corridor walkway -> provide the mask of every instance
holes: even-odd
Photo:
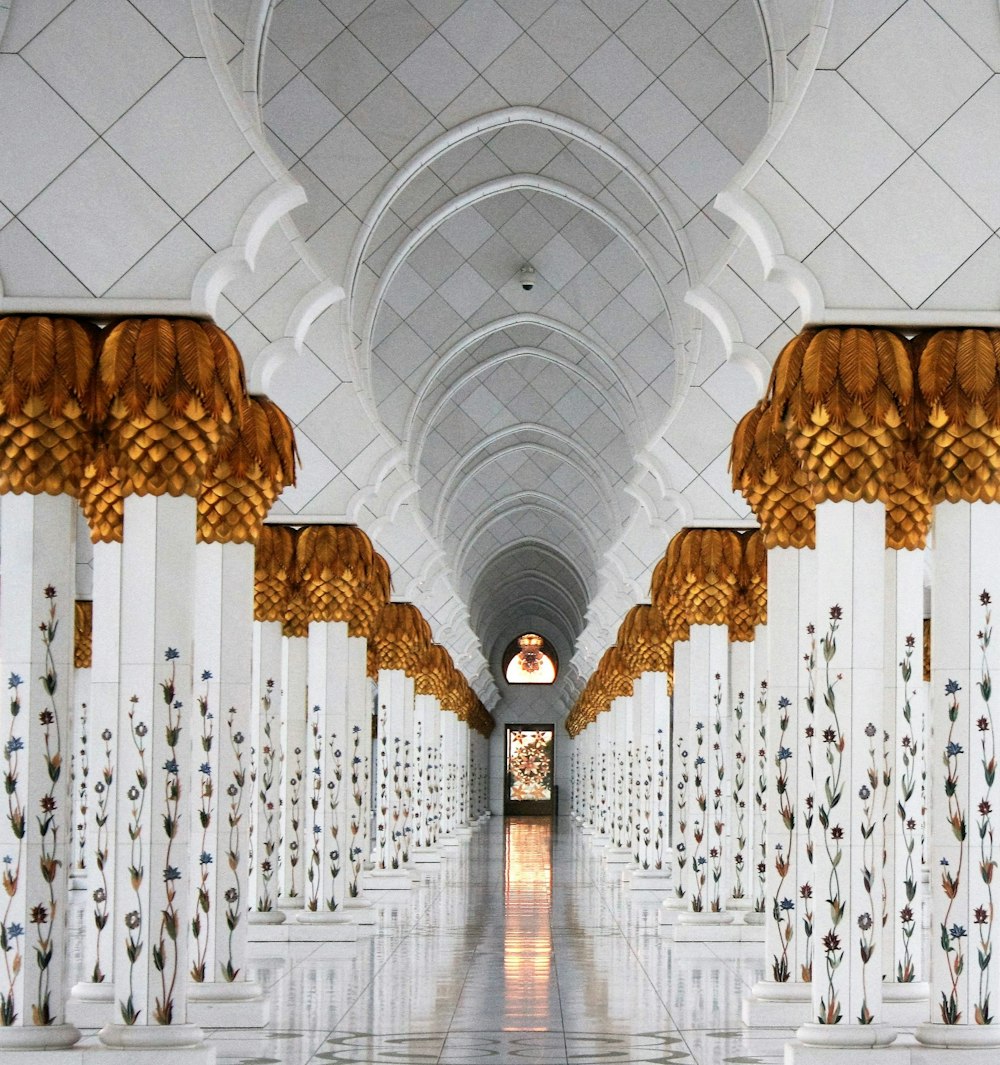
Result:
[[[256,946],[253,974],[271,989],[272,1021],[263,1032],[213,1030],[219,1065],[303,1065],[320,1062],[407,1065],[470,1065],[521,1062],[531,1065],[616,1065],[665,1062],[732,1063],[780,1062],[789,1031],[747,1032],[739,1024],[739,998],[744,989],[761,976],[760,946],[675,944],[657,934],[655,901],[640,902],[608,878],[564,817],[553,834],[549,819],[493,819],[407,898],[383,893],[374,934],[353,946],[292,946],[288,957],[273,957],[274,948]]]

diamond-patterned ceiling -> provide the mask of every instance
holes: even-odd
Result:
[[[486,654],[513,635],[520,613],[549,619],[555,637],[570,651],[598,587],[604,554],[622,534],[636,503],[626,490],[638,474],[634,458],[664,423],[686,378],[684,294],[725,241],[730,226],[709,204],[758,141],[766,125],[769,75],[753,0],[615,0],[446,0],[285,0],[274,9],[263,65],[263,116],[272,145],[310,197],[295,216],[308,245],[345,288],[359,380],[409,462],[426,528],[446,554]],[[527,262],[537,271],[534,288],[524,292],[518,273]],[[331,263],[332,236],[354,250]]]

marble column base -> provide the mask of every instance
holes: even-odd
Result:
[[[882,988],[883,1002],[882,1017],[885,1023],[897,1027],[913,1027],[923,1024],[930,1014],[930,987],[926,981],[907,983],[883,983]],[[1000,1046],[1000,1032],[995,1037]]]
[[[380,870],[376,869],[363,873],[362,888],[369,890],[382,890],[409,891],[413,889],[414,883],[408,871],[404,870]]]
[[[462,840],[456,836],[451,834],[441,837],[438,841],[438,846],[441,847],[444,854],[461,846]]]
[[[755,984],[748,995],[743,996],[741,1007],[741,1020],[744,1025],[757,1028],[787,1028],[806,1023],[810,1018],[812,1011],[812,997],[811,984],[802,982],[779,983],[765,980]]]
[[[81,981],[72,987],[66,1001],[65,1014],[67,1022],[78,1027],[92,1028],[112,1023],[116,1020],[113,981],[107,980],[100,983]]]
[[[89,1065],[120,1065],[127,1056],[129,1065],[175,1065],[181,1057],[186,1065],[214,1065],[216,1058],[216,1046],[205,1043],[203,1032],[198,1026],[191,1024],[164,1026],[150,1026],[110,1024],[100,1030],[98,1045],[88,1047],[81,1052],[80,1062]],[[70,1060],[60,1056],[60,1065]]]
[[[301,895],[295,896],[280,896],[276,902],[277,909],[287,914],[291,914],[305,908],[305,897]]]
[[[743,918],[745,925],[762,926],[765,924],[767,914],[761,911],[756,911],[751,909],[744,913]]]
[[[411,852],[410,859],[411,863],[425,865],[431,865],[440,864],[442,860],[442,856],[438,850],[431,848],[421,848]]]
[[[191,1023],[206,1027],[247,1028],[261,1028],[268,1024],[271,1010],[270,1001],[260,984],[255,981],[243,980],[230,983],[220,982],[189,983],[187,1015]]]
[[[687,911],[678,913],[672,929],[674,942],[739,942],[764,943],[764,925],[748,925],[737,919],[737,915],[729,911],[718,913],[697,913]]]
[[[902,1064],[910,1062],[911,1045],[895,1044],[896,1034],[894,1029],[881,1024],[869,1025],[850,1024],[824,1025],[809,1021],[798,1029],[795,1039],[785,1045],[785,1065],[833,1065],[838,1062],[846,1062],[846,1055],[851,1054],[857,1057],[859,1051],[863,1051],[866,1064],[885,1061]]]
[[[631,852],[628,848],[616,847],[612,847],[602,855],[602,861],[607,865],[619,866],[632,863],[632,856]]]
[[[8,1051],[12,1056],[16,1051],[18,1063],[25,1060],[22,1055],[35,1053],[47,1055],[47,1060],[52,1062],[54,1053],[61,1057],[61,1052],[74,1046],[81,1038],[81,1033],[74,1025],[66,1023],[46,1026],[32,1025],[4,1027],[0,1028],[0,1056],[4,1061],[13,1060],[13,1057],[8,1058]]]
[[[345,899],[344,908],[356,925],[367,928],[376,925],[376,912],[371,901],[364,897],[358,897]]]
[[[313,942],[354,944],[358,939],[358,925],[346,915],[335,923],[321,920],[304,921],[297,918],[280,924],[250,926],[248,940],[252,944],[265,943],[271,944],[282,943],[306,943]],[[340,917],[339,913],[331,916]],[[300,911],[303,914],[311,911]]]
[[[662,901],[658,913],[658,922],[661,928],[672,926],[680,913],[687,912],[690,906],[688,899],[680,898],[672,894]]]
[[[249,926],[275,925],[283,923],[286,918],[286,913],[280,909],[273,909],[268,911],[263,911],[251,910],[248,914],[248,922]]]
[[[948,1025],[924,1022],[918,1025],[915,1034],[920,1050],[933,1055],[933,1060],[949,1063],[963,1061],[973,1062],[995,1057],[995,1048],[1000,1047],[1000,1034],[995,1025],[986,1026],[970,1024],[966,1025]]]
[[[651,891],[666,892],[672,889],[672,878],[670,874],[661,870],[645,870],[638,868],[633,868],[629,882],[629,885],[632,891]]]

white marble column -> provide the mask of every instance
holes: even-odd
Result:
[[[752,781],[754,741],[753,722],[754,688],[754,645],[752,641],[730,642],[730,682],[728,726],[723,732],[728,732],[726,779],[725,785],[730,801],[730,827],[727,833],[729,857],[726,863],[730,876],[727,908],[746,911],[752,907],[754,872],[751,836],[753,817]]]
[[[190,739],[196,717],[192,674],[196,500],[190,497],[129,496],[125,500],[120,611],[121,625],[119,685],[125,710],[118,736],[115,826],[115,886],[116,911],[114,975],[117,1017],[99,1032],[100,1043],[118,1053],[161,1055],[165,1049],[184,1047],[186,1060],[209,1062],[214,1056],[197,1027],[188,1023],[189,926],[192,919],[190,881],[198,867],[184,787],[196,776]]]
[[[6,815],[0,819],[0,855],[3,892],[0,896],[0,1049],[4,1056],[26,1050],[58,1050],[75,1044],[80,1032],[65,1020],[67,937],[66,922],[71,802],[69,763],[71,737],[76,503],[69,495],[4,495],[0,501],[0,552],[3,594],[0,598],[0,658],[6,671],[7,691],[0,714],[3,748]]]
[[[815,657],[816,577],[816,551],[776,547],[768,552],[767,699],[764,747],[766,754],[767,784],[765,898],[765,978],[755,984],[742,1003],[743,1022],[756,1027],[783,1026],[808,1020],[811,1009],[811,981],[816,906],[823,896],[814,891],[812,825],[814,817],[813,772],[816,756],[822,756],[815,733],[812,663]]]
[[[251,745],[249,783],[251,794],[251,832],[248,850],[250,926],[281,924],[286,917],[277,904],[280,879],[278,864],[280,852],[281,815],[279,810],[281,765],[280,720],[282,668],[283,664],[282,627],[279,622],[256,622],[254,626],[254,646],[251,676],[251,694],[255,704],[249,736]],[[251,929],[251,939],[259,935]]]
[[[1000,645],[995,632],[996,603],[1000,600],[1000,509],[995,503],[939,503],[934,510],[933,539],[931,686],[927,845],[930,874],[930,1017],[915,1033],[931,1060],[980,1062],[988,1059],[1000,1044],[1000,1028],[995,1015],[1000,961],[992,936],[997,920],[994,891],[997,856],[995,820],[1000,803],[996,778],[996,731],[998,724],[993,715],[992,678],[1000,673]]]
[[[880,503],[825,502],[817,504],[817,644],[815,720],[816,744],[814,850],[815,936],[812,990],[812,1019],[797,1030],[798,1045],[791,1052],[796,1061],[808,1061],[832,1048],[873,1047],[891,1042],[896,1034],[883,1023],[881,937],[883,911],[880,840],[877,831],[882,815],[881,788],[885,591],[884,506]]]
[[[416,694],[414,709],[414,751],[412,775],[413,785],[413,832],[411,844],[411,861],[422,864],[434,864],[441,861],[440,853],[434,846],[434,823],[436,816],[436,806],[434,794],[434,753],[438,743],[441,711],[436,696],[429,694]]]
[[[647,671],[635,681],[638,710],[638,771],[637,792],[640,830],[638,836],[638,868],[634,871],[630,882],[632,889],[666,891],[673,881],[669,843],[669,828],[672,799],[676,793],[679,802],[686,802],[671,785],[670,768],[671,759],[670,702],[667,673]],[[675,807],[675,819],[685,808]],[[676,761],[673,772],[679,772]]]
[[[628,731],[631,696],[616,696],[612,701],[607,717],[610,736],[610,789],[609,830],[610,846],[603,856],[604,862],[609,865],[621,867],[631,862],[631,852],[628,833],[628,812],[629,762],[628,757],[629,735]]]
[[[252,719],[252,688],[254,545],[250,543],[199,543],[196,552],[194,655],[197,711],[189,739],[193,746],[190,806],[193,851],[199,855],[192,896],[189,1014],[198,1025],[261,1027],[269,1020],[270,1004],[259,982],[247,978],[248,899],[246,871],[249,842],[249,812],[254,799],[249,779],[249,741]]]
[[[277,905],[288,914],[305,908],[305,868],[309,847],[306,837],[306,827],[310,783],[306,766],[308,745],[307,730],[307,695],[308,639],[304,637],[283,637],[282,642],[280,711],[281,729],[281,744],[284,754],[282,830],[281,892]]]
[[[766,822],[768,795],[767,721],[768,693],[767,625],[756,625],[753,645],[754,677],[750,695],[752,699],[752,723],[750,731],[751,754],[748,765],[748,773],[751,778],[753,808],[752,813],[751,850],[748,856],[748,873],[751,883],[752,910],[745,918],[748,923],[764,925],[765,919],[767,849]]]
[[[673,727],[669,750],[672,757],[672,768],[670,793],[673,797],[673,830],[671,838],[672,860],[672,893],[661,905],[660,922],[673,924],[677,914],[690,908],[690,887],[694,850],[693,824],[697,811],[694,788],[694,767],[696,740],[691,699],[691,646],[689,638],[674,643],[674,678],[671,715]],[[657,746],[664,744],[664,737],[657,734]]]
[[[362,880],[362,870],[371,849],[370,833],[371,813],[371,712],[370,683],[366,673],[367,657],[367,639],[349,635],[348,647],[347,708],[348,744],[346,748],[348,791],[346,798],[348,804],[347,873],[347,894],[345,905],[360,925],[370,923],[364,913],[372,907],[365,895]]]
[[[346,764],[350,756],[348,713],[349,635],[347,622],[313,622],[309,625],[308,674],[310,710],[308,775],[310,782],[309,816],[306,821],[306,837],[312,841],[306,880],[306,909],[297,915],[298,920],[328,924],[351,923],[344,906],[348,893],[348,843],[350,773]]]
[[[93,550],[93,626],[90,711],[91,800],[88,811],[88,900],[85,923],[83,979],[72,988],[66,1014],[73,1024],[85,1027],[113,1020],[114,1012],[114,941],[120,926],[114,889],[118,848],[114,846],[119,728],[123,727],[119,712],[121,705],[119,679],[122,544],[118,543],[95,543]]]
[[[95,736],[92,730],[91,697],[91,665],[76,666],[76,632],[74,628],[74,668],[72,674],[72,738],[71,785],[73,804],[70,839],[71,845],[69,874],[71,890],[86,890],[88,883],[87,870],[90,860],[89,827],[90,805],[94,798],[91,759],[95,746]],[[74,603],[75,619],[79,612],[84,621],[89,617],[92,623],[92,601],[78,600]],[[86,529],[86,523],[81,516],[77,524]]]
[[[376,799],[375,869],[364,878],[369,887],[382,889],[389,888],[407,890],[413,886],[408,872],[402,869],[403,811],[403,733],[405,725],[408,679],[402,669],[380,669],[377,684]]]
[[[923,652],[923,578],[924,560],[922,551],[887,550],[885,554],[886,592],[884,666],[884,693],[881,846],[883,857],[881,877],[885,906],[885,923],[882,930],[883,1001],[887,1020],[895,1024],[916,1024],[927,1018],[929,990],[925,972],[925,949],[922,846],[924,823],[919,782],[923,765],[923,686],[921,679]]]

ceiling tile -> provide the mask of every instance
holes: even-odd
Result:
[[[610,37],[612,31],[580,0],[558,0],[533,24],[529,32],[532,37],[559,65],[566,73],[570,73]]]
[[[350,112],[350,119],[387,158],[391,158],[404,150],[433,119],[431,115],[404,87],[396,78],[390,76],[381,83]]]
[[[385,299],[392,309],[404,319],[431,294],[431,288],[409,264],[405,262],[398,267],[386,292]]]
[[[206,262],[212,254],[212,249],[185,223],[179,222],[164,238],[155,245],[106,292],[108,298],[147,300],[152,294],[161,299],[189,300],[191,296],[192,280],[199,264]]]
[[[912,145],[916,146],[932,133],[991,77],[993,71],[923,1],[906,4],[882,25],[840,68],[840,72],[886,121]]]
[[[704,120],[707,127],[740,161],[745,161],[763,138],[768,122],[768,106],[766,101],[749,82],[744,82]]]
[[[804,259],[804,263],[815,275],[824,279],[824,294],[828,306],[859,308],[900,308],[906,305],[902,297],[891,289],[884,279],[837,233],[832,233]]]
[[[341,113],[307,76],[299,73],[263,107],[264,121],[297,156],[301,157],[327,133],[343,117]]]
[[[561,290],[586,265],[586,261],[564,237],[557,233],[534,257],[534,265],[538,274],[545,278],[556,290]]]
[[[653,80],[653,74],[618,38],[611,38],[574,71],[574,79],[610,117],[615,118],[634,100],[640,95]]]
[[[527,261],[545,244],[555,235],[556,231],[532,203],[526,203],[500,230],[501,234]]]
[[[483,216],[476,207],[467,207],[446,219],[439,228],[440,233],[461,255],[467,258],[486,242],[495,232],[494,227]]]
[[[447,241],[435,230],[421,242],[409,255],[407,260],[411,267],[434,289],[455,272],[462,263],[463,259]]]
[[[348,113],[380,82],[390,73],[351,32],[344,30],[305,67],[305,73],[342,113]]]
[[[499,0],[500,5],[521,25],[523,29],[528,29],[552,4],[555,0]]]
[[[484,77],[510,105],[521,104],[536,105],[549,96],[564,79],[565,75],[561,69],[528,35],[522,35],[496,60],[484,71]]]
[[[697,117],[704,119],[741,84],[743,77],[706,38],[699,38],[662,74],[662,80]]]
[[[996,179],[996,161],[1000,156],[1000,123],[996,119],[1000,111],[1000,78],[993,78],[922,146],[920,154],[966,201],[994,229],[1000,228],[1000,184]]]
[[[35,199],[21,214],[22,222],[96,295],[101,295],[176,224],[177,216],[105,143],[97,142],[82,155]]]
[[[42,292],[48,297],[63,298],[89,297],[92,293],[17,219],[10,220],[8,215],[8,222],[0,231],[0,280],[5,297],[36,297]]]
[[[591,265],[587,265],[563,288],[562,295],[589,323],[617,294],[611,287]]]
[[[344,119],[311,150],[305,158],[307,164],[340,200],[348,200],[369,181],[386,163],[386,159],[349,119]]]
[[[484,78],[478,77],[468,86],[437,116],[445,127],[451,128],[469,120],[500,109],[506,106],[506,102]]]
[[[912,156],[841,225],[840,233],[865,260],[913,307],[918,306],[990,236],[990,230],[921,159]]]
[[[415,8],[433,25],[437,27],[462,5],[463,0],[411,0]]]
[[[439,289],[440,295],[464,318],[468,318],[492,296],[494,290],[467,262],[447,280]]]
[[[996,309],[1000,304],[1000,240],[995,234],[980,248],[921,305],[925,309],[940,308],[948,311],[961,310],[973,311],[986,307]]]
[[[536,173],[542,170],[546,164],[561,152],[565,146],[564,141],[547,129],[526,122],[507,125],[489,139],[488,147],[513,173]]]
[[[546,109],[575,120],[600,132],[604,130],[611,121],[604,111],[571,79],[566,79],[542,102],[542,106]]]
[[[701,32],[705,31],[733,6],[734,0],[669,0],[674,7]]]
[[[222,102],[215,108],[206,108],[202,101],[215,98],[218,90],[207,60],[182,60],[104,135],[104,139],[181,215],[190,211],[249,156],[250,145]],[[177,114],[199,116],[198,122],[177,122]],[[149,137],[149,130],[157,130],[157,136]]]
[[[699,35],[697,30],[679,13],[673,5],[662,0],[648,0],[618,29],[618,35],[657,77],[693,43]]]
[[[493,0],[468,0],[440,26],[440,31],[459,52],[481,72],[488,66],[521,34],[521,27]]]
[[[581,210],[561,228],[561,233],[586,260],[591,260],[616,238],[615,232],[601,219],[587,211]]]
[[[102,132],[124,113],[181,58],[176,50],[127,0],[75,0],[22,50],[22,55],[77,112],[98,131]],[[122,41],[128,41],[128,62],[116,61],[116,52]]]
[[[704,126],[700,126],[669,155],[665,167],[680,187],[694,202],[703,206],[709,203],[739,169],[739,160]]]
[[[14,53],[18,52],[64,9],[70,4],[73,0],[37,0],[29,4],[8,4],[9,11],[0,43],[3,52]]]
[[[351,31],[389,70],[394,69],[422,43],[433,31],[433,27],[408,0],[375,0],[349,24]]]
[[[593,326],[598,332],[616,352],[620,352],[646,327],[646,321],[624,297],[615,297],[592,320]]]
[[[503,237],[497,232],[487,242],[470,257],[469,262],[489,285],[494,289],[501,289],[504,285],[520,268],[523,263],[523,256]]]
[[[10,211],[17,212],[96,139],[94,133],[19,56],[0,55],[0,97],[4,102],[4,133],[0,141],[0,199]]]
[[[760,15],[753,0],[737,0],[706,32],[706,36],[725,57],[745,76],[749,76],[767,59]]]
[[[618,124],[650,158],[654,163],[660,163],[698,124],[698,119],[662,82],[653,82],[618,118]]]
[[[770,163],[828,223],[836,226],[911,154],[906,144],[858,95],[836,72],[819,70],[813,76],[810,87],[792,123],[770,155]]]
[[[628,244],[620,238],[616,238],[594,258],[593,264],[602,276],[617,290],[622,292],[643,268],[639,258]]]
[[[615,30],[642,6],[644,0],[586,0],[587,6],[605,22],[611,29]]]
[[[492,226],[498,229],[521,208],[527,200],[523,193],[519,191],[511,191],[495,195],[479,202],[478,209],[483,218],[487,220]]]
[[[440,113],[476,76],[476,72],[440,34],[434,33],[415,50],[395,72],[400,81],[434,114]]]
[[[931,7],[954,28],[973,49],[995,70],[1000,70],[1000,22],[990,4],[978,5],[971,5],[965,0],[929,0]]]
[[[301,70],[318,54],[322,47],[340,32],[343,23],[319,0],[287,0],[275,5],[268,34],[282,50]]]

